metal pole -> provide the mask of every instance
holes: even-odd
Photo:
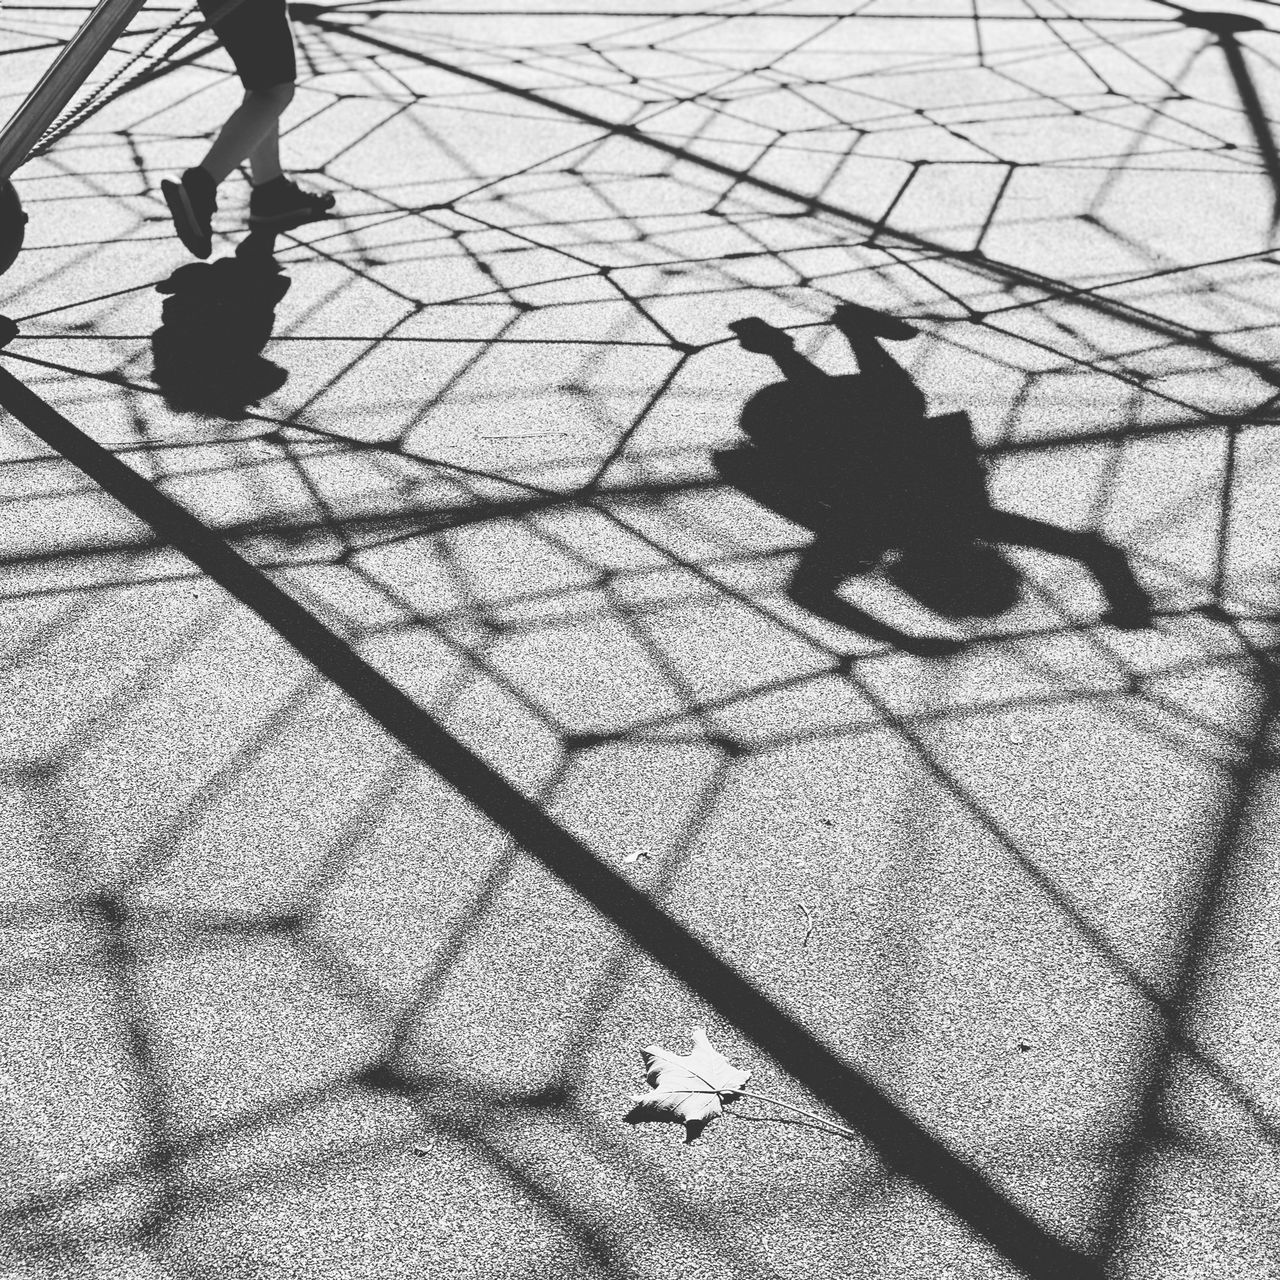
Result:
[[[6,181],[25,160],[29,153],[146,2],[142,0],[102,0],[67,44],[0,133],[0,182]]]

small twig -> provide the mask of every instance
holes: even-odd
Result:
[[[814,918],[811,908],[802,901],[799,906],[806,919],[807,927],[805,935],[802,942],[802,947],[807,947],[814,928]]]
[[[827,1126],[852,1139],[858,1138],[859,1134],[854,1130],[785,1101],[757,1091],[742,1088],[734,1089],[715,1089],[705,1077],[690,1068],[686,1068],[690,1074],[708,1086],[706,1090],[688,1090],[692,1093],[714,1093],[724,1102],[727,1094],[730,1099],[741,1097],[762,1101],[794,1112],[813,1122]]]
[[[704,1090],[681,1090],[682,1093],[712,1093],[729,1102],[741,1097],[764,1102],[789,1110],[803,1117],[811,1123],[833,1130],[850,1139],[856,1139],[860,1136],[856,1130],[829,1120],[812,1112],[780,1099],[756,1091],[744,1089],[720,1089],[709,1088]]]
[[[844,1132],[833,1132],[829,1124],[816,1122],[801,1118],[768,1113],[757,1115],[741,1111],[725,1111],[725,1119],[743,1123],[771,1124],[803,1128],[836,1136],[845,1137]]]

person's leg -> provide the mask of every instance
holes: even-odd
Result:
[[[213,178],[215,186],[223,182],[242,161],[249,159],[253,167],[255,184],[280,176],[278,145],[280,117],[294,95],[295,86],[290,82],[265,88],[246,91],[240,106],[226,121],[210,149],[198,166]],[[260,166],[267,170],[261,178],[257,175]]]
[[[278,123],[249,154],[251,180],[254,187],[258,187],[282,177],[283,173],[280,158]]]
[[[208,258],[212,250],[212,218],[217,206],[217,188],[243,160],[249,158],[257,176],[259,171],[265,171],[264,181],[279,179],[278,140],[278,120],[295,92],[291,81],[264,88],[246,90],[241,103],[223,125],[208,152],[199,165],[184,172],[179,182],[163,181],[160,187],[174,219],[175,228],[184,245],[197,257]]]
[[[205,17],[213,21],[213,30],[230,56],[246,92],[240,105],[222,127],[202,163],[186,171],[178,182],[165,180],[160,185],[182,243],[197,257],[208,258],[212,249],[212,218],[217,206],[217,188],[240,163],[262,150],[255,169],[263,175],[264,184],[281,184],[278,160],[278,120],[293,94],[296,65],[285,0],[246,0],[229,14],[219,16],[220,0],[197,0]]]

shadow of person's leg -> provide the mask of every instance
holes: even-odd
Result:
[[[876,314],[848,303],[836,308],[831,321],[845,337],[857,362],[859,372],[871,390],[870,399],[883,405],[885,409],[906,418],[923,418],[926,412],[926,398],[908,373],[885,348],[873,328]],[[891,330],[896,322],[889,317],[879,318],[884,329]],[[898,340],[914,335],[914,330],[904,324]]]
[[[856,573],[866,571],[870,564],[850,565],[840,559],[823,539],[818,539],[802,554],[787,587],[787,596],[806,611],[837,625],[919,656],[933,656],[955,652],[960,646],[957,642],[943,638],[914,636],[878,619],[841,597],[838,592],[843,582]]]
[[[1142,629],[1152,625],[1152,600],[1134,576],[1127,557],[1123,550],[1096,533],[1069,530],[1041,520],[991,509],[980,520],[977,536],[986,540],[1030,547],[1075,560],[1089,569],[1102,589],[1108,605],[1105,620],[1122,629]]]

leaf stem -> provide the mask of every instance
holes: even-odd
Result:
[[[783,1100],[754,1090],[741,1089],[731,1090],[718,1090],[710,1089],[704,1092],[715,1092],[723,1098],[726,1094],[765,1102],[791,1111],[819,1124],[829,1127],[852,1139],[860,1137],[856,1130],[829,1120],[821,1116]]]

